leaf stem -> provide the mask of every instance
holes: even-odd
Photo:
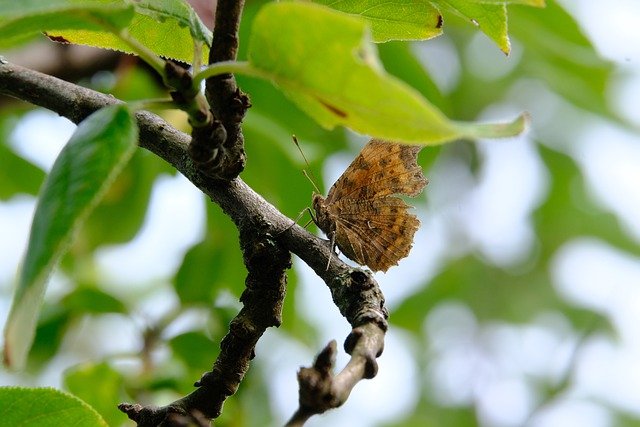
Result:
[[[219,75],[226,74],[238,73],[260,77],[264,77],[261,71],[253,67],[248,61],[221,61],[210,65],[202,70],[196,73],[193,78],[194,84],[198,86],[202,83],[202,81],[208,78]]]
[[[154,69],[158,73],[165,79],[165,61],[154,53],[154,52],[145,46],[132,36],[129,33],[125,28],[124,30],[115,31],[114,32],[118,37],[130,46],[137,55]]]
[[[486,138],[492,139],[497,138],[513,137],[519,135],[526,129],[530,119],[528,113],[521,113],[517,118],[510,122],[498,123],[454,122],[460,135],[471,139]]]

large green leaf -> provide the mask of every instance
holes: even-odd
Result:
[[[531,6],[538,7],[545,7],[546,0],[479,0],[483,3],[490,4],[507,4],[505,5],[515,4]]]
[[[88,252],[100,245],[119,244],[127,242],[134,238],[144,223],[153,186],[159,174],[173,174],[177,172],[165,161],[145,150],[137,150],[133,156],[106,193],[87,220],[78,236],[73,248],[74,256],[78,256],[81,252],[89,256]],[[117,98],[124,101],[167,97],[166,91],[160,88],[158,82],[149,71],[139,67],[118,70],[118,80],[115,87],[109,92]],[[128,215],[121,215],[124,210]]]
[[[120,29],[125,28],[134,16],[134,10],[131,4],[124,1],[94,0],[50,0],[46,1],[36,0],[26,0],[20,1],[4,0],[0,5],[0,46],[5,47],[12,45],[35,33],[46,31],[74,29],[81,29],[95,31],[103,31],[107,27]]]
[[[45,290],[48,276],[72,239],[74,232],[79,227],[134,152],[137,140],[137,127],[131,112],[125,105],[114,105],[100,110],[83,121],[60,154],[43,186],[35,212],[26,253],[19,275],[17,287],[5,331],[5,364],[18,368],[23,366],[33,339],[38,314]]]
[[[7,426],[36,427],[43,426],[108,427],[106,423],[95,410],[75,396],[50,388],[0,387],[0,424]]]
[[[374,42],[386,42],[392,40],[423,40],[435,37],[442,33],[441,25],[442,19],[438,9],[433,6],[429,0],[414,0],[410,1],[400,0],[314,0],[314,2],[328,6],[339,11],[364,18],[370,25]]]
[[[374,47],[367,38],[368,31],[364,21],[317,5],[306,3],[273,3],[265,6],[255,19],[248,54],[250,66],[242,71],[270,79],[276,83],[290,99],[327,129],[341,124],[362,133],[401,142],[428,144],[437,144],[460,138],[500,137],[518,134],[525,127],[525,118],[521,116],[511,123],[503,125],[462,123],[450,120],[412,88],[386,73],[380,64]]]

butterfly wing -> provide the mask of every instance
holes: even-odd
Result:
[[[344,255],[360,264],[369,266],[373,271],[386,271],[390,267],[397,264],[399,260],[407,256],[412,246],[414,235],[420,223],[416,216],[407,212],[411,207],[397,197],[385,197],[372,200],[356,201],[352,199],[346,199],[338,202],[330,208],[335,211],[336,227],[335,239],[338,247]]]
[[[407,255],[411,249],[414,235],[419,225],[418,219],[407,211],[411,207],[393,194],[401,194],[412,196],[418,195],[427,183],[421,169],[417,163],[417,155],[421,147],[400,144],[373,139],[366,146],[332,187],[327,197],[314,205],[324,231],[331,233],[338,247],[344,255],[360,264],[369,266],[373,271],[385,271]]]
[[[422,147],[389,142],[373,138],[362,150],[343,174],[330,189],[327,198],[328,205],[344,199],[369,200],[396,194],[415,196],[419,194],[427,183],[420,167],[417,163],[417,155]]]

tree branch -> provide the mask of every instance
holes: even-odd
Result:
[[[209,55],[209,64],[236,59],[239,42],[238,34],[242,12],[244,7],[244,0],[219,0],[216,7],[212,46]],[[238,90],[235,78],[232,74],[224,74],[208,79],[206,91],[207,97],[212,103],[213,112],[225,122],[233,116],[234,110],[228,104],[229,100]]]
[[[234,394],[248,369],[251,360],[255,355],[255,344],[269,326],[280,326],[286,281],[286,271],[291,265],[290,254],[269,235],[248,227],[241,229],[240,237],[245,263],[249,272],[246,281],[246,288],[240,299],[245,305],[231,323],[229,332],[220,343],[221,351],[211,371],[204,374],[200,380],[194,384],[198,388],[190,394],[166,406],[159,408],[127,404],[122,404],[118,407],[140,426],[154,427],[166,421],[173,415],[187,416],[192,420],[199,415],[207,419],[217,418],[221,413],[223,404],[227,397]]]
[[[211,126],[200,129],[194,128],[193,140],[190,146],[190,155],[204,173],[210,176],[225,179],[235,178],[244,169],[246,158],[244,147],[244,139],[241,128],[241,124],[245,114],[250,105],[249,97],[240,91],[232,74],[222,74],[206,80],[205,94],[215,119]],[[218,0],[216,10],[212,44],[209,56],[209,64],[236,59],[239,42],[238,33],[242,12],[244,5],[244,0]]]
[[[350,267],[332,255],[327,241],[314,236],[283,215],[239,178],[228,181],[216,180],[199,172],[187,153],[190,137],[172,127],[154,114],[142,111],[136,114],[140,131],[140,145],[167,161],[224,210],[234,222],[242,233],[247,230],[262,237],[261,242],[272,250],[279,250],[280,246],[298,256],[314,270],[327,284],[337,307],[353,328],[345,343],[345,349],[353,357],[342,372],[332,379],[330,389],[336,403],[334,407],[344,402],[354,384],[361,378],[372,378],[377,370],[375,359],[381,352],[384,335],[387,328],[387,312],[384,306],[384,298],[370,272]],[[0,94],[11,96],[51,110],[78,123],[98,109],[121,101],[109,96],[10,63],[0,62]],[[248,296],[244,299],[245,305],[262,303]],[[305,400],[300,406],[306,411],[312,406]],[[217,412],[210,407],[202,412],[212,415]],[[301,392],[308,386],[301,384]],[[311,413],[319,413],[319,407]],[[248,342],[245,347],[255,345]],[[198,397],[197,401],[205,401]]]
[[[335,357],[337,352],[335,340],[330,342],[317,356],[313,366],[309,368],[301,368],[298,373],[299,391],[299,407],[285,426],[292,427],[302,426],[312,416],[340,406],[347,400],[353,388],[360,380],[373,378],[377,372],[377,364],[375,360],[382,353],[384,345],[384,333],[373,323],[367,323],[361,327],[354,329],[345,344],[345,348],[351,343],[355,343],[353,348],[347,351],[352,357],[343,370],[334,377],[331,372],[335,364]]]

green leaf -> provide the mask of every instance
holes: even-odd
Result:
[[[505,2],[493,2],[489,3],[482,0],[434,0],[434,3],[459,15],[478,27],[490,38],[494,41],[505,54],[510,53],[510,42],[508,37],[507,18],[507,11]]]
[[[108,364],[103,362],[98,364],[86,363],[75,367],[67,371],[64,376],[64,385],[67,390],[83,400],[87,403],[99,413],[109,425],[113,426],[122,425],[126,416],[117,409],[117,405],[124,397],[123,389],[124,387],[124,381],[122,375],[116,371]]]
[[[306,3],[272,3],[265,6],[255,19],[248,55],[250,66],[242,71],[270,79],[277,84],[290,99],[327,129],[341,124],[362,133],[395,141],[428,145],[442,143],[461,138],[477,138],[515,135],[524,128],[525,118],[521,117],[506,125],[470,125],[451,121],[412,88],[384,71],[375,52],[375,47],[369,42],[366,24],[361,20],[317,5]]]
[[[427,0],[415,0],[411,1],[401,0],[390,1],[386,0],[313,0],[313,2],[325,5],[342,12],[364,18],[371,27],[373,41],[378,43],[393,40],[424,40],[439,36],[442,32],[441,26],[442,18],[438,10]]]
[[[44,174],[41,170],[26,160],[7,149],[5,145],[0,145],[0,181],[2,184],[0,187],[0,200],[8,199],[17,193],[23,192],[30,194],[36,194],[37,192],[39,183],[43,180]]]
[[[195,304],[210,306],[221,291],[230,290],[232,294],[240,295],[243,289],[246,272],[240,251],[228,249],[238,242],[237,228],[233,227],[229,217],[225,215],[214,204],[207,204],[207,233],[203,241],[195,245],[186,253],[181,266],[174,279],[174,287],[182,305]]]
[[[5,364],[18,368],[23,366],[34,336],[36,322],[46,287],[48,276],[72,239],[75,232],[135,151],[137,139],[137,127],[131,112],[123,105],[114,105],[97,111],[81,123],[55,162],[50,173],[43,186],[35,212],[26,253],[19,275],[17,287],[5,329]]]
[[[184,62],[192,63],[194,54],[194,40],[202,41],[207,47],[211,45],[212,35],[188,3],[183,0],[143,0],[134,2],[136,14],[126,28],[129,34],[158,55],[179,60]],[[136,53],[128,44],[113,33],[104,30],[97,31],[89,29],[70,29],[63,31],[49,32],[49,36],[61,37],[72,43],[112,49],[130,53]],[[208,49],[203,49],[203,58],[208,57]]]
[[[479,0],[483,3],[490,4],[523,5],[537,7],[545,7],[546,5],[545,0]]]
[[[73,249],[76,255],[81,251],[91,251],[101,245],[125,243],[134,238],[144,223],[152,190],[157,177],[161,174],[172,175],[176,173],[175,169],[165,161],[146,150],[136,150],[133,156],[119,175],[85,223]],[[125,100],[155,99],[166,96],[166,90],[160,87],[157,79],[143,67],[131,67],[125,70],[119,70],[117,83],[109,92],[118,99]],[[121,214],[126,211],[126,215]]]
[[[151,193],[155,180],[161,171],[171,172],[166,164],[150,153],[138,149],[106,193],[101,201],[87,220],[78,238],[78,246],[88,251],[101,245],[110,244],[118,244],[130,241],[138,233],[144,222]],[[127,211],[127,215],[122,215],[123,211]]]
[[[134,15],[134,9],[130,4],[124,1],[92,0],[54,0],[45,2],[40,0],[24,0],[22,1],[3,1],[0,10],[0,46],[7,47],[22,41],[24,38],[36,33],[67,29],[102,31],[107,27],[120,29],[126,27]]]
[[[0,419],[3,425],[27,427],[52,426],[95,427],[102,426],[109,426],[99,414],[83,401],[72,395],[50,388],[0,387]]]
[[[212,39],[212,33],[200,19],[189,3],[184,0],[136,0],[135,7],[137,12],[151,17],[159,23],[173,20],[181,27],[188,29],[193,39],[202,42],[211,47]]]
[[[582,109],[617,120],[616,114],[612,113],[607,95],[609,86],[614,74],[613,64],[604,60],[594,48],[575,19],[556,2],[550,2],[544,11],[528,8],[517,8],[510,16],[512,32],[519,42],[526,47],[526,53],[523,57],[522,74],[543,81],[554,91]]]
[[[193,61],[194,40],[201,41],[207,46],[211,46],[212,34],[185,0],[141,0],[133,2],[122,0],[57,0],[44,2],[40,0],[29,0],[25,1],[5,1],[0,8],[0,47],[14,46],[33,34],[45,32],[52,40],[118,50],[130,53],[135,53],[129,45],[115,34],[119,30],[126,29],[129,34],[159,55],[187,62]],[[203,59],[208,55],[207,49],[203,49]]]
[[[190,371],[202,372],[210,369],[213,360],[215,360],[220,350],[218,345],[215,343],[202,332],[192,331],[177,336],[171,339],[168,343],[176,356],[183,361]]]
[[[26,368],[31,372],[36,371],[51,361],[59,350],[65,335],[67,331],[73,322],[73,317],[69,310],[65,308],[57,306],[45,305],[39,318],[34,341],[29,353],[28,364]]]
[[[79,314],[92,313],[96,314],[105,313],[127,313],[126,305],[121,301],[113,296],[98,289],[90,288],[79,288],[64,297],[61,302],[62,305],[74,314]]]
[[[44,172],[40,169],[28,161],[14,153],[5,143],[9,138],[14,126],[17,121],[17,117],[12,115],[0,117],[0,137],[3,141],[0,145],[0,200],[4,200],[9,199],[18,193],[37,194],[40,185],[44,178]]]
[[[540,143],[539,148],[542,160],[552,173],[553,178],[548,198],[534,212],[532,218],[536,227],[536,234],[545,244],[540,251],[539,256],[542,261],[551,263],[558,250],[567,242],[585,237],[585,230],[588,230],[588,236],[604,241],[620,250],[624,251],[635,256],[640,256],[640,245],[626,232],[619,219],[612,213],[605,210],[594,201],[589,188],[575,160],[569,156],[550,149]],[[580,217],[580,221],[575,220]]]

